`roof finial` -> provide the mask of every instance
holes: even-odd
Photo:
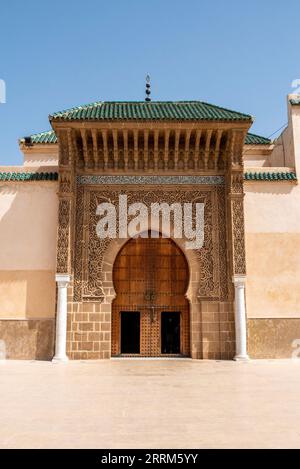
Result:
[[[150,80],[150,76],[151,75],[147,74],[146,79],[146,89],[145,91],[146,95],[145,100],[146,102],[150,102],[151,100],[150,93],[151,95],[151,91],[150,87],[151,89]]]

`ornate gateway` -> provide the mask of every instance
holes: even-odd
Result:
[[[137,355],[144,356],[179,355],[197,358],[232,358],[236,352],[233,301],[235,296],[232,280],[245,277],[244,217],[243,204],[243,142],[251,121],[249,116],[199,103],[98,103],[86,108],[58,113],[50,119],[58,136],[59,148],[59,220],[57,254],[57,273],[69,277],[68,296],[67,350],[68,358],[107,358],[113,355]],[[126,194],[129,204],[139,202],[148,207],[153,203],[204,203],[204,243],[200,249],[185,249],[185,239],[155,238],[130,238],[102,239],[98,237],[96,227],[98,222],[97,207],[103,201],[117,206],[120,194]]]

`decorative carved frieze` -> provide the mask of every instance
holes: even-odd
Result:
[[[74,216],[73,209],[74,205],[73,201],[75,188],[74,183],[75,179],[74,174],[74,162],[75,154],[73,142],[73,134],[71,129],[61,130],[58,132],[59,154],[59,189],[58,193],[59,201],[58,224],[57,241],[57,261],[56,272],[66,274],[71,272],[71,249],[72,239],[71,239],[74,222]]]
[[[69,195],[72,191],[73,190],[72,185],[72,174],[70,169],[68,170],[61,170],[59,173],[59,192],[60,196],[67,195]]]
[[[230,190],[231,194],[238,194],[243,195],[243,189],[244,177],[244,173],[241,171],[237,172],[232,172],[230,175]]]
[[[57,248],[57,258],[56,273],[68,273],[70,265],[69,262],[70,227],[71,217],[71,199],[61,199],[59,202],[58,225]]]
[[[59,154],[59,165],[62,166],[68,166],[69,164],[69,149],[68,136],[68,132],[65,130],[58,130],[57,133],[58,142]]]
[[[118,176],[92,175],[83,175],[81,176],[77,176],[76,180],[78,185],[144,185],[224,185],[225,181],[224,176],[163,176],[159,175],[153,176],[136,176],[122,175]]]
[[[233,233],[233,253],[234,251],[233,260],[233,269],[234,275],[246,275],[245,247],[244,226],[244,208],[243,197],[238,199],[232,199],[232,211]]]
[[[75,161],[78,169],[82,170],[123,171],[128,169],[138,171],[158,170],[163,171],[171,170],[175,171],[188,170],[216,170],[223,169],[223,163],[220,159],[227,145],[227,141],[230,137],[230,131],[223,129],[216,130],[212,127],[205,130],[196,129],[192,125],[191,128],[181,129],[160,128],[144,129],[88,128],[65,129],[57,129],[59,143],[60,165],[68,165],[70,159]],[[239,138],[243,138],[242,131],[232,143],[232,153],[237,160],[239,159],[237,149],[239,145]]]
[[[232,158],[232,162],[234,166],[243,166],[243,154],[244,142],[246,135],[246,131],[244,130],[233,130],[234,140],[233,138]]]
[[[228,243],[230,256],[228,260],[231,270],[231,275],[246,275],[245,249],[244,204],[244,194],[243,145],[245,134],[245,130],[233,130],[231,133],[228,148],[227,163],[226,186],[227,202],[228,214],[227,218],[228,228]]]
[[[195,252],[201,267],[201,277],[199,281],[199,296],[205,298],[226,300],[228,295],[227,288],[226,243],[226,232],[224,195],[224,187],[220,186],[211,187],[204,190],[195,188],[192,190],[185,187],[178,189],[161,190],[160,187],[146,188],[141,186],[135,189],[125,189],[129,204],[140,201],[149,207],[154,202],[166,202],[170,204],[177,202],[205,202],[205,212],[204,243],[203,247]],[[112,240],[106,239],[99,239],[96,232],[96,226],[99,218],[96,214],[96,210],[99,203],[106,201],[113,203],[118,209],[118,198],[124,191],[122,186],[101,186],[79,185],[77,193],[76,231],[74,283],[74,301],[102,301],[104,296],[103,289],[102,267],[105,254]]]

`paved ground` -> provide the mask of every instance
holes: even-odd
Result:
[[[0,448],[7,448],[171,448],[262,447],[267,448],[300,447],[300,360],[254,361],[247,363],[181,360],[155,360],[112,360],[107,361],[70,362],[66,365],[46,362],[7,361],[0,364]]]

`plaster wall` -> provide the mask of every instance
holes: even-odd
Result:
[[[300,189],[297,184],[286,182],[260,182],[245,183],[245,219],[247,274],[247,285],[246,294],[248,318],[300,318]]]
[[[55,273],[56,251],[57,215],[58,210],[57,191],[57,182],[35,182],[2,182],[0,188],[0,319],[23,319],[53,317],[55,313]]]

